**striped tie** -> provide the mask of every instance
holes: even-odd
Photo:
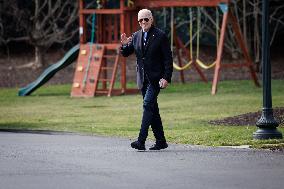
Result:
[[[147,36],[147,32],[144,32],[144,41],[143,39],[144,43],[144,48],[146,46]]]

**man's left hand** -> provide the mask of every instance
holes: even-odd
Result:
[[[162,78],[161,80],[160,78],[159,84],[160,88],[164,89],[165,88],[169,85],[168,84],[167,80],[166,80]]]

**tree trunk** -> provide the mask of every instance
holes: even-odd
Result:
[[[43,67],[44,63],[44,55],[42,47],[36,46],[35,47],[35,63],[34,61],[35,65],[34,63],[35,68],[38,68]]]

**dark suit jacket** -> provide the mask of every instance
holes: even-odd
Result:
[[[148,32],[147,37],[147,42],[144,48],[142,42],[143,39],[142,34],[142,30],[135,32],[132,36],[132,40],[127,46],[121,47],[121,54],[126,57],[135,52],[137,59],[137,65],[136,69],[137,73],[137,84],[139,89],[142,88],[145,77],[147,77],[150,83],[158,87],[159,85],[159,81],[162,77],[169,82],[171,82],[171,80],[173,69],[173,60],[169,42],[164,32],[153,26],[152,26]]]

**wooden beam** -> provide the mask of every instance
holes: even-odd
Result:
[[[174,43],[176,47],[176,53],[178,61],[179,67],[182,67],[183,66],[182,63],[180,52],[180,48],[181,48],[179,43],[178,42],[178,38],[176,34],[176,27],[174,27],[173,30],[173,34],[172,38],[173,36]],[[180,70],[180,78],[182,83],[185,83],[184,75],[184,71],[182,70]]]
[[[223,18],[221,30],[221,33],[218,45],[218,50],[216,62],[214,73],[214,77],[213,80],[211,94],[214,95],[215,95],[217,91],[217,87],[219,79],[219,74],[221,66],[221,60],[223,53],[224,44],[226,29],[227,24],[228,20],[228,12],[226,12],[225,14],[224,12]]]
[[[123,12],[122,9],[82,9],[78,12],[81,14],[121,14]]]
[[[121,44],[119,43],[101,43],[99,44],[105,46],[106,49],[111,50],[115,50],[119,48]]]
[[[118,40],[121,38],[118,37],[119,33],[118,30],[119,26],[118,28],[118,23],[119,15],[114,15],[114,42],[118,42],[117,43],[121,40]]]
[[[234,68],[232,67],[238,68],[243,67],[247,67],[249,66],[245,63],[228,63],[226,64],[222,64],[222,68]]]
[[[246,64],[250,70],[251,76],[256,86],[260,87],[256,73],[253,66],[253,62],[249,54],[249,52],[242,34],[241,31],[240,27],[236,18],[232,13],[233,12],[229,12],[229,17],[232,24],[232,27],[236,35],[237,42],[239,43],[240,47],[243,52],[245,60],[246,60]]]
[[[79,24],[80,28],[79,26],[80,39],[80,43],[82,44],[86,42],[86,25],[85,16],[83,14],[79,14]],[[83,1],[79,0],[79,12],[83,9],[84,5]]]
[[[166,7],[202,7],[200,6],[207,7],[215,7],[219,5],[221,3],[227,3],[227,4],[231,1],[229,0],[173,0],[153,0],[149,1],[145,0],[136,0],[134,4],[139,7],[147,7],[151,8]]]
[[[126,87],[126,58],[121,58],[121,92],[124,93],[125,93]],[[120,34],[126,33],[125,32],[125,12],[123,10],[125,6],[124,5],[124,0],[120,0],[120,9],[122,13],[120,15]]]

